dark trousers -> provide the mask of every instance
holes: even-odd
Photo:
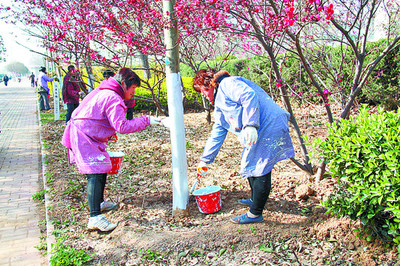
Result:
[[[271,171],[267,174],[262,176],[256,177],[249,177],[248,180],[251,190],[251,198],[253,202],[249,212],[255,215],[262,215],[262,213],[270,193],[271,189]]]
[[[67,106],[66,121],[67,123],[70,120],[72,113],[79,105],[79,102],[78,104],[68,103]]]
[[[87,185],[87,194],[90,213],[90,217],[94,217],[101,214],[100,205],[104,200],[104,190],[106,182],[107,173],[102,173],[98,174],[86,174],[88,182]]]
[[[133,118],[134,108],[132,107],[133,108],[128,108],[127,111],[126,116],[127,120],[132,120]]]
[[[48,96],[48,93],[46,92],[40,92],[39,94],[40,110],[49,110],[50,108]]]

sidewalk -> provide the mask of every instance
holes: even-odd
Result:
[[[43,188],[38,183],[42,180],[41,173],[41,158],[39,138],[39,128],[37,118],[36,96],[33,89],[29,86],[28,82],[10,82],[7,88],[0,83],[0,155],[0,265],[47,265],[46,258],[35,248],[40,242],[40,233],[38,225],[40,219],[39,212],[45,210],[40,210],[32,199],[32,195]]]

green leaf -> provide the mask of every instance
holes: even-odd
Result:
[[[261,244],[259,248],[260,250],[261,251],[270,253],[274,251],[273,250],[265,245],[266,244]]]

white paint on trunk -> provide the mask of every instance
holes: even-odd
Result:
[[[171,143],[172,165],[173,187],[173,210],[179,209],[186,210],[188,206],[189,194],[188,188],[187,171],[186,145],[183,112],[182,98],[180,77],[180,73],[168,73],[166,77],[168,101],[169,119]]]

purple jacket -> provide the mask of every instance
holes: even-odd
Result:
[[[51,78],[47,76],[47,74],[43,72],[39,72],[38,77],[38,85],[44,88],[47,92],[48,94],[49,92],[49,90],[47,82],[52,82],[55,78],[56,77]]]
[[[122,87],[112,77],[107,80],[102,82],[99,87],[86,96],[77,109],[72,114],[71,120],[67,123],[61,143],[69,149],[69,161],[72,165],[75,162],[80,172],[85,174],[102,173],[107,173],[112,167],[111,161],[106,149],[109,138],[117,132],[124,134],[131,133],[143,130],[150,124],[150,116],[144,116],[130,120],[126,120],[126,112],[127,108],[122,98]]]

